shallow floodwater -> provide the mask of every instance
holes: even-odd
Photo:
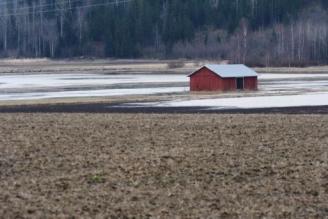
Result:
[[[143,95],[175,93],[183,93],[189,91],[188,84],[189,79],[187,75],[179,74],[29,74],[16,74],[10,75],[0,75],[0,101],[13,100],[31,100],[35,99],[87,97],[121,96],[128,95]],[[265,94],[281,94],[293,92],[303,93],[306,92],[328,92],[328,74],[259,74],[259,90],[258,94],[264,95]]]

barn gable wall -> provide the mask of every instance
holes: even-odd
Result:
[[[203,68],[201,69],[190,77],[190,85],[191,91],[212,91],[219,90],[222,88],[223,84],[223,80],[217,75],[211,71],[206,68]]]

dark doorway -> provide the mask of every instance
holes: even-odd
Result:
[[[238,78],[236,79],[237,81],[237,89],[239,90],[243,90],[244,88],[244,78]]]

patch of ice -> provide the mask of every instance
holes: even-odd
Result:
[[[40,92],[22,93],[0,94],[0,101],[11,100],[24,100],[45,99],[58,98],[81,97],[100,97],[109,96],[107,97],[113,96],[136,95],[162,94],[169,93],[184,92],[188,90],[188,87],[165,87],[161,88],[152,88],[130,89],[108,89],[100,90],[74,91],[52,92]]]
[[[151,94],[166,93],[185,92],[190,89],[181,86],[187,86],[189,79],[186,75],[178,74],[107,74],[62,74],[26,74],[0,75],[0,100],[18,100],[72,97],[115,96],[120,96],[138,94]],[[259,74],[259,90],[256,95],[268,95],[273,93],[290,92],[306,92],[310,91],[315,92],[324,92],[328,91],[328,74]],[[141,87],[143,83],[147,83],[147,87],[154,87],[154,88],[112,89],[106,89],[98,90],[100,86],[113,85],[125,85]],[[157,83],[167,83],[167,86],[159,88]],[[64,88],[69,91],[52,92],[54,89],[57,90]],[[46,92],[33,92],[33,90],[37,90],[40,88]],[[92,90],[82,90],[82,87],[94,88]],[[173,85],[169,83],[181,83],[181,85]],[[180,86],[178,87],[169,87],[171,86]]]
[[[189,79],[184,75],[163,74],[153,75],[113,75],[91,74],[40,74],[38,75],[4,75],[0,76],[0,89],[26,88],[49,87],[76,86],[108,85],[122,84],[139,83],[165,83],[184,82],[188,82]]]
[[[151,105],[155,107],[206,107],[214,109],[229,109],[240,108],[244,109],[257,108],[287,107],[310,106],[315,106],[328,105],[328,92],[326,93],[315,93],[299,95],[273,96],[242,97],[238,98],[230,98],[208,99],[196,100],[178,101],[174,101],[155,103],[151,104],[151,103],[146,104],[147,106]]]
[[[313,78],[328,78],[328,74],[278,74],[267,73],[263,74],[259,74],[258,78],[263,80],[278,79],[296,79]]]

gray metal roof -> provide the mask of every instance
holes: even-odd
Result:
[[[210,70],[214,73],[218,75],[223,78],[240,77],[257,77],[258,75],[255,71],[242,64],[223,65],[213,64],[209,64],[204,66],[202,66],[207,68]],[[197,72],[198,70],[197,71],[188,76],[190,76]]]

